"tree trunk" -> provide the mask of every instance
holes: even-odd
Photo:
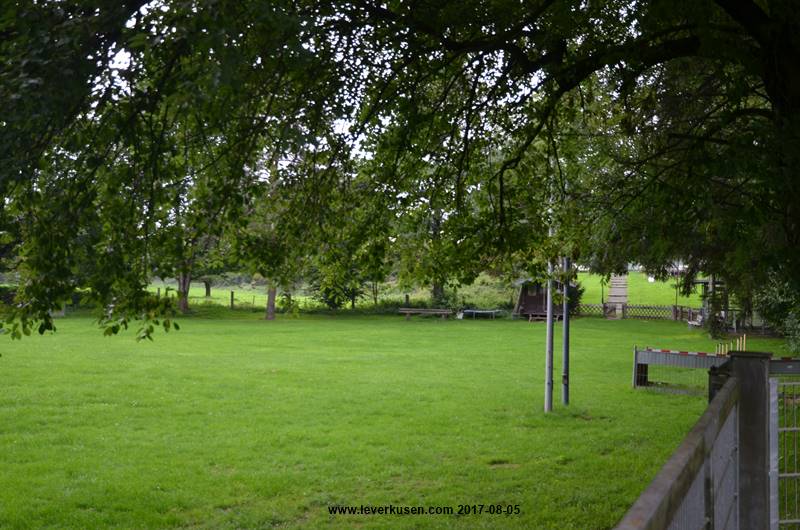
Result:
[[[191,279],[190,275],[182,271],[178,276],[177,280],[178,284],[178,309],[183,313],[187,313],[189,310],[188,296]]]
[[[436,280],[432,285],[432,300],[434,305],[439,305],[443,303],[444,299],[444,287],[443,282]]]
[[[268,284],[267,301],[265,319],[268,320],[275,320],[275,306],[277,290],[277,286],[270,283]]]
[[[441,210],[437,208],[431,213],[430,226],[430,233],[432,248],[434,251],[434,257],[436,257],[436,250],[440,249],[441,229],[443,221],[443,215]],[[434,278],[433,280],[431,293],[432,297],[432,302],[434,306],[439,306],[443,304],[445,295],[444,290],[444,282],[442,278]]]
[[[211,295],[211,283],[208,279],[203,281],[205,288],[205,297],[210,299]]]
[[[374,306],[378,306],[378,282],[372,282],[372,291]]]

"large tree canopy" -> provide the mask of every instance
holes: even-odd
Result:
[[[798,161],[800,144],[800,14],[791,1],[711,0],[659,1],[483,0],[435,1],[275,1],[177,0],[118,2],[7,2],[0,13],[0,95],[4,108],[0,133],[1,244],[13,246],[23,282],[15,315],[15,335],[37,322],[49,329],[48,311],[77,288],[84,288],[108,309],[109,321],[118,326],[132,316],[151,318],[164,309],[143,292],[150,275],[181,266],[181,245],[168,245],[169,226],[180,226],[183,234],[216,235],[227,222],[237,234],[251,220],[249,204],[265,185],[280,192],[280,209],[267,215],[277,239],[330,233],[344,205],[368,191],[391,198],[386,210],[407,221],[379,225],[410,227],[427,218],[436,269],[468,278],[476,267],[509,255],[529,264],[565,252],[608,271],[631,259],[658,271],[680,258],[697,271],[721,274],[744,289],[772,272],[800,283]],[[547,224],[561,227],[554,238],[547,237]],[[76,274],[89,261],[92,274]]]

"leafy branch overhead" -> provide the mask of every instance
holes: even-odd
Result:
[[[377,277],[386,256],[403,251],[408,272],[435,285],[454,277],[464,281],[497,264],[536,268],[556,254],[567,254],[605,273],[637,260],[659,275],[679,259],[694,273],[717,274],[746,296],[776,273],[800,293],[800,187],[795,168],[800,167],[800,14],[787,2],[684,0],[619,2],[474,0],[433,2],[164,0],[160,2],[71,2],[7,3],[0,10],[0,94],[4,107],[0,131],[0,261],[20,273],[22,282],[11,321],[21,332],[52,325],[49,314],[79,288],[108,310],[110,322],[151,316],[144,290],[150,278],[202,275],[206,242],[221,242],[251,268],[281,282],[291,280],[306,257],[340,272],[354,256],[369,262]],[[333,240],[349,248],[336,258]],[[347,223],[367,224],[375,230],[362,231]],[[362,204],[352,217],[346,206]]]

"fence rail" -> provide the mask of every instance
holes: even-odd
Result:
[[[579,304],[577,313],[580,315],[587,316],[605,316],[604,311],[604,304]]]
[[[739,475],[739,435],[738,414],[740,389],[738,379],[731,377],[723,385],[693,428],[647,489],[639,498],[616,528],[620,530],[691,529],[710,528],[735,529],[739,527],[739,504],[737,495]]]
[[[670,381],[659,381],[652,372],[651,367],[656,366],[672,367],[686,369],[701,369],[706,371],[712,367],[720,367],[728,361],[730,357],[703,352],[699,352],[657,349],[650,348],[640,349],[634,345],[632,380],[634,388],[668,385]],[[701,379],[707,379],[704,373]]]
[[[670,306],[603,303],[604,304],[585,304],[581,303],[578,307],[577,313],[582,316],[597,316],[623,318],[666,320],[677,320],[692,321],[697,320],[702,311],[701,309],[681,306],[668,305]]]
[[[625,318],[658,319],[677,320],[676,313],[676,306],[635,305],[627,304],[623,306]]]
[[[800,459],[797,455],[800,427],[796,419],[800,390],[789,384],[781,386],[774,375],[800,377],[800,362],[793,360],[774,361],[769,353],[734,351],[724,365],[709,369],[709,406],[676,451],[617,526],[617,530],[690,529],[776,530],[780,528],[797,528],[800,521]]]
[[[696,325],[701,325],[706,317],[703,309],[676,305],[661,306],[657,305],[617,304],[608,303],[598,304],[581,304],[577,307],[577,314],[581,316],[601,316],[609,318],[663,320],[683,321]],[[743,314],[738,308],[724,312],[721,316],[724,320],[726,328],[736,333],[746,332],[767,335],[776,335],[775,331],[758,314]]]

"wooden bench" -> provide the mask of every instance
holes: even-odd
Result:
[[[699,328],[704,325],[704,320],[702,312],[696,312],[690,308],[688,313],[689,313],[688,317],[687,324],[689,328],[695,327]]]
[[[533,322],[546,321],[547,317],[546,312],[534,312],[530,313],[522,313],[518,315],[521,317],[527,317],[529,322]],[[562,319],[563,315],[560,306],[558,309],[554,308],[553,315],[554,322]]]
[[[447,318],[449,315],[453,314],[453,311],[449,309],[437,308],[401,308],[397,311],[401,314],[405,314],[406,320],[409,320],[412,314],[427,315],[439,315],[443,318]]]

